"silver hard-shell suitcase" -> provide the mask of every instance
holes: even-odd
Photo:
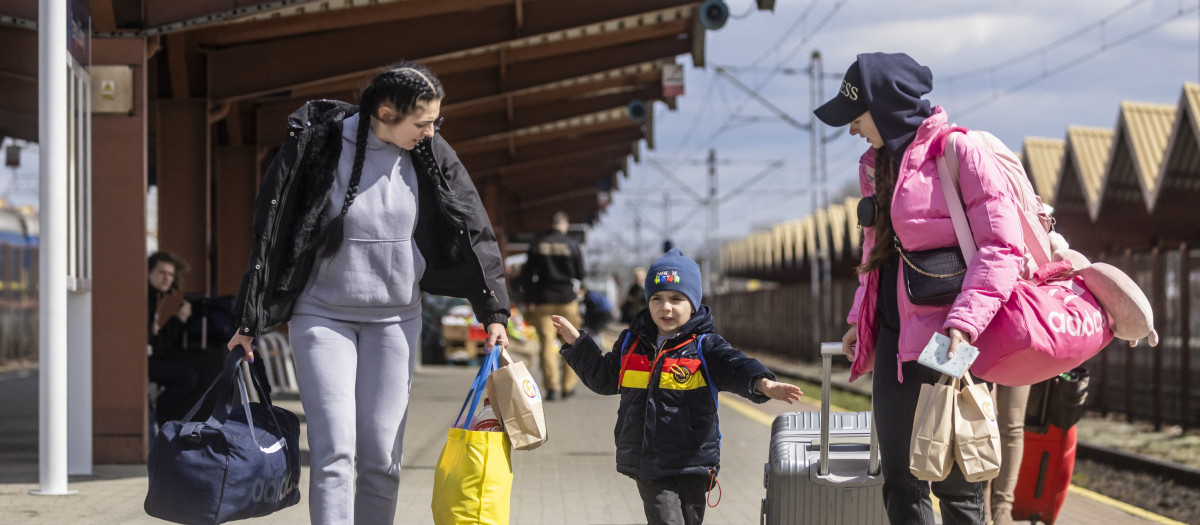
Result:
[[[820,412],[790,412],[778,416],[773,423],[768,463],[765,464],[764,482],[767,497],[763,499],[761,523],[769,525],[791,525],[806,524],[823,525],[840,524],[867,525],[888,523],[883,504],[882,489],[883,479],[879,464],[878,442],[873,428],[871,412],[830,414],[831,358],[842,353],[840,342],[821,344],[822,370],[822,395]]]

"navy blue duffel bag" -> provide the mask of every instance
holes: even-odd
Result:
[[[262,403],[249,403],[240,372],[240,361],[245,352],[239,347],[227,355],[223,371],[182,421],[170,421],[163,426],[151,447],[147,461],[149,488],[144,505],[145,511],[151,516],[182,524],[212,524],[267,515],[298,503],[301,494],[298,488],[300,478],[299,419],[292,412],[273,406],[255,374],[250,374]],[[217,396],[212,415],[204,422],[191,421],[209,394]]]

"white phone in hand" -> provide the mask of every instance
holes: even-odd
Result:
[[[954,354],[953,358],[948,357],[950,342],[950,338],[944,334],[935,332],[926,346],[918,357],[918,362],[942,373],[955,378],[960,378],[965,374],[978,355],[978,349],[964,341],[960,343]]]

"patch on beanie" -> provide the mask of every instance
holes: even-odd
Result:
[[[655,273],[653,282],[656,284],[664,284],[669,283],[676,284],[680,284],[680,278],[676,270],[663,270]]]

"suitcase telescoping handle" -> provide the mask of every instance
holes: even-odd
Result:
[[[843,355],[841,342],[823,342],[820,347],[822,363],[820,460],[819,475],[825,476],[829,474],[829,457],[831,414],[831,404],[830,399],[831,393],[832,357]],[[873,476],[880,473],[878,439],[872,413],[871,413],[872,421],[870,425],[870,439],[869,474]]]

